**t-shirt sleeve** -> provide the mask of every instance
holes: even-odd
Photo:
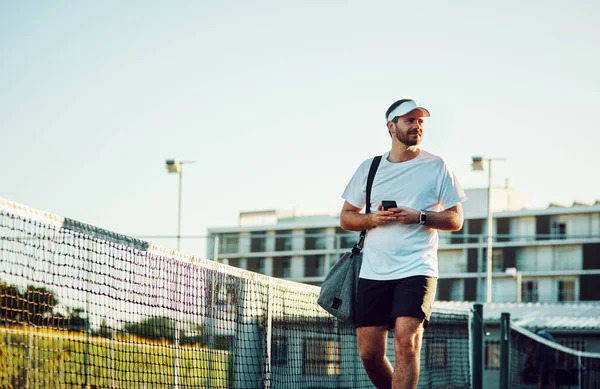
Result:
[[[362,209],[366,203],[366,176],[364,170],[365,163],[360,165],[347,185],[342,195],[342,198],[355,207]]]
[[[464,190],[456,177],[450,168],[444,163],[441,175],[440,192],[439,203],[443,211],[454,206],[467,200]]]

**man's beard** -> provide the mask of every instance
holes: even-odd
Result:
[[[415,131],[411,130],[405,133],[407,134],[403,134],[400,129],[396,126],[395,133],[396,137],[399,141],[407,146],[414,146],[419,144],[421,139],[418,137],[412,139],[410,138],[411,132]]]

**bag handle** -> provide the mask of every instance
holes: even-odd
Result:
[[[375,175],[381,160],[382,156],[375,156],[371,164],[367,180],[366,191],[366,207],[365,214],[370,214],[370,204],[371,190]],[[358,243],[354,245],[352,251],[353,255],[359,255],[363,247],[365,237],[367,231],[363,230],[360,234],[360,238]]]

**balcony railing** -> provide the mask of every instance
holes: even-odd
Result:
[[[305,255],[317,251],[321,253],[336,253],[351,249],[358,240],[358,233],[348,233],[338,234],[323,233],[319,234],[291,234],[281,235],[253,234],[247,238],[247,243],[243,244],[244,237],[240,235],[239,240],[233,240],[230,233],[227,239],[220,238],[218,252],[225,257],[249,254],[261,256],[267,253],[271,256],[289,255],[290,251],[298,255]],[[554,233],[552,234],[520,235],[510,234],[497,234],[492,237],[494,247],[532,246],[553,244],[557,245],[600,242],[600,234],[588,235],[567,235]],[[441,249],[446,249],[470,247],[486,247],[487,234],[460,234],[444,232],[439,232],[439,245]]]

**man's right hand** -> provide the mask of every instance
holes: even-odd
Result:
[[[396,221],[395,208],[391,208],[387,210],[383,210],[381,202],[378,207],[377,212],[371,215],[372,219],[372,223],[376,226],[388,224]]]
[[[393,210],[384,211],[380,203],[377,210],[375,213],[365,214],[360,213],[362,209],[356,207],[345,201],[340,216],[340,226],[347,231],[359,231],[371,229],[381,225],[389,224],[396,221],[396,216]]]

